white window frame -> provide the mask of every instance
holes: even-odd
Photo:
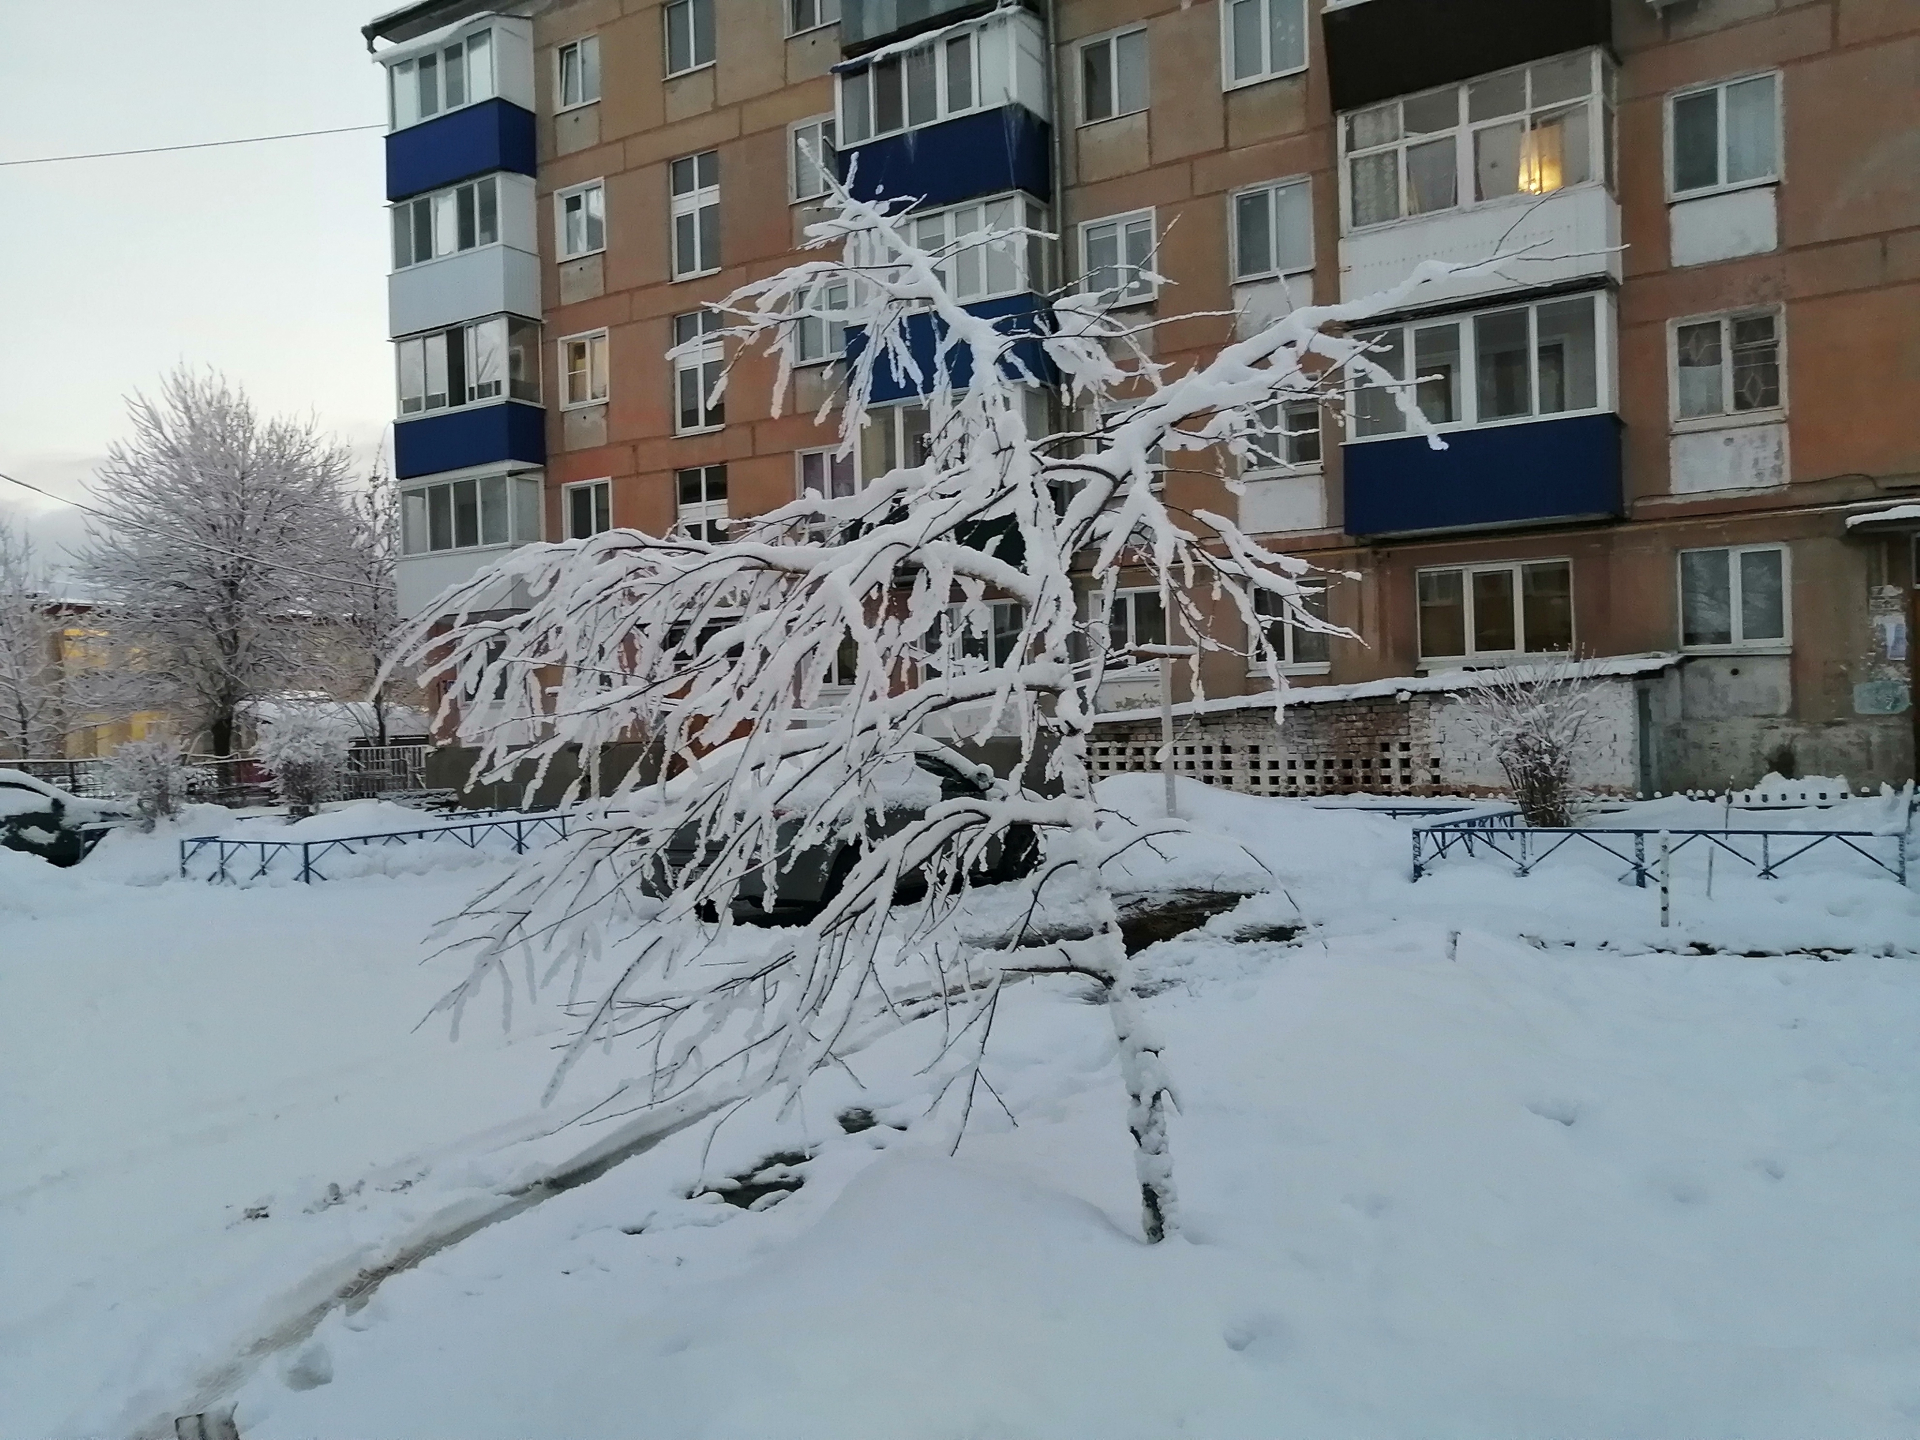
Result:
[[[989,599],[971,603],[958,603],[944,607],[937,623],[926,636],[922,669],[931,678],[977,674],[1004,668],[1015,656],[1019,638],[1024,631],[1026,616],[1023,602],[1012,599]],[[1003,638],[1007,641],[1007,654],[996,653]]]
[[[889,50],[876,63],[898,63],[902,73],[901,125],[880,130],[872,86],[873,64],[837,76],[835,110],[842,142],[849,148],[989,108],[982,90],[986,72],[982,62],[982,47],[989,42],[1011,46],[1011,30],[990,20],[971,24],[956,24],[933,32],[923,43],[896,52]],[[935,105],[933,118],[914,122],[908,114],[905,71],[909,55],[925,48],[934,50]],[[955,107],[951,102],[946,46],[964,36],[970,37],[969,60],[969,104]],[[855,86],[866,86],[866,113],[874,128],[855,137],[858,127],[847,125],[847,92]],[[1016,84],[1012,53],[1008,53],[1009,88]]]
[[[1314,400],[1288,400],[1261,407],[1257,413],[1263,426],[1270,424],[1265,418],[1268,411],[1275,412],[1272,424],[1285,430],[1266,429],[1262,436],[1273,436],[1272,442],[1261,443],[1262,437],[1249,436],[1249,450],[1242,467],[1242,478],[1252,479],[1319,474],[1324,472],[1327,443],[1322,406]],[[1274,452],[1275,444],[1291,453],[1297,442],[1305,437],[1310,422],[1316,455],[1310,459],[1280,459]]]
[[[1162,590],[1153,586],[1118,587],[1113,594],[1113,608],[1095,622],[1104,627],[1106,656],[1105,667],[1109,673],[1124,669],[1130,678],[1157,674],[1162,661],[1158,658],[1143,659],[1128,653],[1131,648],[1143,644],[1167,644],[1168,610]],[[1135,599],[1142,595],[1149,596],[1161,607],[1163,636],[1159,642],[1143,641],[1139,638]],[[1126,639],[1124,645],[1114,646],[1111,636],[1113,619],[1123,608],[1126,615]],[[1089,592],[1090,600],[1097,605],[1101,593],[1097,588]]]
[[[606,246],[606,214],[604,178],[596,179],[556,191],[554,195],[554,210],[556,257],[562,263],[605,252]],[[588,242],[582,249],[574,250],[568,248],[567,223],[567,202],[577,197],[581,201],[583,224],[582,239]],[[600,244],[591,244],[591,227],[596,215],[594,195],[598,196],[597,215],[600,225]]]
[[[714,209],[714,248],[717,253],[721,247],[719,204],[721,195],[718,148],[674,157],[668,164],[670,215],[669,248],[673,282],[677,283],[718,273],[723,268],[719,254],[708,257],[714,262],[711,266],[682,269],[679,220],[691,217],[694,250],[700,249],[700,215],[708,206]],[[691,162],[694,172],[694,188],[682,193],[674,193],[674,166],[681,161]],[[702,186],[699,182],[700,160],[707,155],[714,156],[714,184]]]
[[[666,78],[673,78],[711,67],[716,63],[717,47],[717,22],[714,13],[715,0],[667,0],[661,11],[663,22],[663,62]],[[690,63],[679,69],[672,69],[673,37],[676,15],[686,16],[687,46]],[[707,32],[715,52],[702,59],[698,53],[699,26],[694,23],[694,13],[703,7],[708,15]]]
[[[1311,177],[1291,176],[1241,188],[1228,195],[1228,231],[1233,285],[1252,284],[1264,280],[1312,273],[1315,263]],[[1243,270],[1240,252],[1239,208],[1242,198],[1265,194],[1269,240],[1275,251],[1273,258],[1278,261],[1277,197],[1281,191],[1301,190],[1305,193],[1308,217],[1307,250],[1303,263],[1283,265],[1277,264],[1262,270]]]
[[[863,489],[866,482],[860,476],[857,450],[844,457],[839,457],[839,446],[804,448],[795,452],[795,495],[798,500],[817,493],[824,499],[847,498]],[[818,457],[821,473],[829,488],[822,492],[810,492],[806,483],[806,461]],[[845,475],[852,480],[852,489],[847,496],[835,496],[830,493],[836,466],[846,466]]]
[[[395,265],[393,273],[417,267],[448,256],[501,243],[501,189],[498,175],[487,175],[399,201],[389,206]],[[406,216],[410,250],[416,243],[420,216],[426,217],[429,255],[399,264],[398,231],[402,214]],[[458,229],[459,203],[462,191],[471,191],[476,241],[472,246],[460,247]],[[481,239],[482,192],[491,193],[494,216],[493,239]],[[442,235],[443,229],[452,231],[450,238]]]
[[[1670,425],[1674,434],[1775,423],[1785,418],[1789,404],[1787,342],[1784,305],[1769,305],[1669,319],[1666,342]],[[1741,410],[1733,408],[1733,369],[1732,326],[1735,321],[1763,317],[1772,318],[1779,403],[1771,407]],[[1723,408],[1719,413],[1689,417],[1680,415],[1679,334],[1682,328],[1705,323],[1719,324],[1722,360],[1721,395]]]
[[[1103,216],[1081,222],[1078,227],[1077,256],[1081,279],[1081,288],[1089,293],[1093,269],[1088,260],[1089,233],[1103,226],[1115,226],[1117,267],[1122,273],[1133,272],[1132,278],[1116,290],[1097,292],[1112,295],[1108,308],[1116,309],[1155,302],[1160,292],[1160,280],[1148,277],[1157,262],[1158,236],[1156,208],[1147,208]],[[1149,242],[1144,266],[1137,266],[1127,259],[1126,237],[1129,227],[1143,219],[1147,222]]]
[[[796,204],[818,200],[829,191],[824,176],[833,173],[834,143],[830,136],[838,125],[834,114],[825,114],[798,121],[788,126],[788,185],[789,203]],[[820,180],[819,189],[803,190],[803,163],[811,167]],[[810,142],[812,157],[804,162],[799,147],[803,140]]]
[[[1667,197],[1670,202],[1693,199],[1761,186],[1779,185],[1784,177],[1785,140],[1784,131],[1784,86],[1782,73],[1776,69],[1763,69],[1677,90],[1666,95],[1663,106],[1664,145],[1664,172]],[[1728,90],[1736,85],[1768,77],[1773,82],[1773,165],[1770,173],[1735,181],[1725,181],[1728,138],[1726,119]],[[1716,93],[1717,141],[1716,171],[1722,178],[1713,185],[1677,190],[1675,156],[1677,134],[1674,123],[1674,107],[1679,101],[1709,92]]]
[[[1417,398],[1413,335],[1419,329],[1445,324],[1455,324],[1459,338],[1460,410],[1465,418],[1433,423],[1439,433],[1555,421],[1575,416],[1611,413],[1615,410],[1615,380],[1613,364],[1614,300],[1604,289],[1543,297],[1533,301],[1480,306],[1475,309],[1425,316],[1384,327],[1356,327],[1356,334],[1379,334],[1388,329],[1401,331],[1403,367],[1410,371],[1407,381]],[[1545,412],[1540,411],[1538,309],[1583,298],[1589,299],[1594,308],[1594,339],[1595,405]],[[1478,365],[1474,321],[1481,316],[1518,309],[1528,311],[1531,410],[1528,414],[1480,419],[1478,413]],[[1361,444],[1404,439],[1411,433],[1404,423],[1399,430],[1366,436],[1358,434],[1359,408],[1356,402],[1358,376],[1347,391],[1345,444]]]
[[[1080,40],[1074,45],[1074,81],[1078,100],[1077,123],[1080,127],[1106,123],[1130,115],[1144,113],[1151,108],[1151,63],[1147,40],[1148,28],[1145,24],[1133,24]],[[1118,42],[1125,38],[1138,35],[1143,43],[1142,95],[1137,105],[1123,109],[1118,60]],[[1097,117],[1092,116],[1086,76],[1086,51],[1101,46],[1108,47],[1108,112]]]
[[[680,533],[717,542],[708,528],[717,525],[723,538],[731,518],[728,512],[729,477],[727,463],[722,462],[710,465],[679,467],[673,471],[674,498],[676,509],[675,529]],[[683,477],[692,474],[700,475],[701,500],[692,502],[681,499]],[[709,488],[713,471],[718,471],[722,493],[717,499],[711,497]]]
[[[603,328],[562,337],[558,342],[560,396],[562,410],[578,409],[607,403],[610,389],[610,339],[608,329]],[[572,392],[573,371],[570,362],[570,347],[581,347],[585,358],[586,397],[575,398]]]
[[[803,368],[831,363],[845,356],[845,321],[829,318],[820,312],[845,311],[850,305],[850,280],[842,278],[823,282],[817,286],[801,308],[807,312],[797,316],[793,326],[791,351],[793,368]]]
[[[716,401],[711,398],[714,386],[722,382],[724,367],[724,343],[718,332],[721,324],[721,316],[710,308],[671,316],[668,357],[672,372],[673,431],[677,435],[703,434],[722,429],[725,423],[725,395]],[[699,422],[688,427],[682,424],[684,375],[693,375],[697,387]],[[698,333],[683,341],[679,337],[680,321],[694,319],[699,327]],[[716,373],[709,377],[710,368]]]
[[[1578,617],[1573,562],[1570,556],[1544,556],[1506,562],[1466,563],[1417,567],[1414,576],[1414,618],[1419,666],[1426,668],[1458,662],[1475,664],[1523,662],[1539,658],[1576,655],[1579,647]],[[1569,644],[1565,650],[1527,651],[1523,574],[1526,566],[1563,565],[1568,569]],[[1467,650],[1462,654],[1427,654],[1421,624],[1419,586],[1422,575],[1457,572],[1462,578],[1463,639]],[[1513,649],[1480,651],[1474,648],[1475,619],[1472,577],[1478,573],[1510,572],[1515,644]]]
[[[840,19],[841,0],[785,0],[787,31],[789,37],[801,35],[839,23]],[[804,24],[797,23],[801,18],[803,6],[813,17],[810,23]]]
[[[1729,546],[1686,547],[1675,551],[1676,642],[1679,649],[1688,654],[1790,654],[1793,633],[1792,574],[1792,549],[1781,541]],[[1686,644],[1686,601],[1684,559],[1689,554],[1724,552],[1728,558],[1730,632],[1734,638],[1727,644]],[[1742,584],[1739,557],[1748,552],[1775,551],[1781,556],[1781,637],[1747,641],[1742,633]]]
[[[1341,234],[1369,231],[1487,207],[1537,203],[1544,195],[1596,185],[1610,187],[1614,68],[1602,50],[1595,48],[1567,52],[1336,114]],[[1519,190],[1514,194],[1476,200],[1475,137],[1482,132],[1519,122],[1530,132],[1536,120],[1570,110],[1584,103],[1588,110],[1588,178],[1540,191]],[[1401,120],[1398,139],[1375,145],[1353,146],[1351,124],[1355,117],[1383,108],[1425,100],[1449,91],[1454,92],[1455,122],[1451,128],[1408,135]],[[1450,136],[1454,139],[1455,203],[1416,212],[1409,209],[1408,150]],[[1356,158],[1389,153],[1396,155],[1397,214],[1393,218],[1359,224],[1354,219],[1353,163]],[[1581,56],[1589,65],[1586,97],[1535,103],[1531,72],[1535,67]],[[1521,109],[1480,120],[1470,119],[1469,92],[1472,86],[1515,74],[1522,74],[1526,100]]]
[[[1311,61],[1311,14],[1307,0],[1251,0],[1261,6],[1261,69],[1240,79],[1234,79],[1235,59],[1232,25],[1235,0],[1221,0],[1219,7],[1220,16],[1221,78],[1223,91],[1231,91],[1286,76],[1305,73]],[[1298,7],[1302,39],[1300,63],[1279,69],[1272,68],[1270,50],[1272,7],[1278,4],[1291,4]]]
[[[498,91],[496,65],[498,47],[493,41],[492,26],[482,26],[388,64],[387,73],[390,131],[399,131],[497,97]],[[430,56],[435,60],[435,109],[429,114],[419,114],[417,69],[420,60]],[[461,53],[463,99],[456,105],[446,104],[445,67],[449,55],[457,48]],[[406,108],[410,118],[402,119],[403,108],[398,101],[402,74],[414,88],[414,104]],[[474,59],[476,49],[485,51],[485,68],[476,78]]]
[[[541,404],[538,364],[540,323],[515,315],[500,313],[395,338],[394,344],[396,373],[396,418],[401,421],[448,410],[512,400]],[[500,365],[495,393],[478,395],[481,348],[482,331],[493,331],[494,355]],[[406,408],[409,353],[417,353],[422,377],[421,404],[413,410]],[[516,338],[526,343],[519,353],[533,356],[534,375],[521,377],[521,393],[516,393],[512,366],[516,353]],[[435,342],[439,351],[438,363],[446,393],[441,405],[427,405]],[[462,390],[457,399],[452,392],[454,375],[447,345],[449,336],[458,336]]]
[[[569,483],[561,486],[561,527],[564,539],[571,540],[585,539],[613,528],[611,518],[611,481],[609,476],[595,479]],[[595,523],[584,535],[574,534],[573,509],[575,497],[586,493]],[[597,524],[603,513],[606,520],[605,524]]]
[[[1291,622],[1284,612],[1284,600],[1268,591],[1258,591],[1255,597],[1255,609],[1267,623],[1263,628],[1269,637],[1276,626],[1281,630],[1280,669],[1284,675],[1316,675],[1331,673],[1330,645],[1334,635],[1325,631],[1310,631]],[[1315,634],[1329,645],[1329,653],[1326,659],[1300,659],[1297,654],[1298,638],[1303,633]],[[1317,587],[1303,587],[1300,604],[1311,613],[1318,607],[1318,619],[1327,619],[1328,591],[1323,583]],[[1266,674],[1265,666],[1258,659],[1259,635],[1248,636],[1248,675]],[[1282,613],[1267,614],[1262,603],[1282,606]]]
[[[560,114],[598,102],[601,98],[600,44],[598,34],[583,36],[556,46],[554,52],[554,114]],[[582,97],[570,101],[566,99],[567,56],[572,52],[580,73]],[[590,87],[592,94],[585,93]]]
[[[486,474],[461,476],[422,483],[406,482],[399,487],[401,557],[405,559],[507,548],[540,538],[515,535],[517,485],[523,483],[522,478],[508,471]],[[473,486],[476,543],[464,545],[458,543],[454,525],[453,493],[462,486]],[[447,495],[449,537],[457,543],[437,548],[431,545],[431,494],[443,490]],[[493,508],[487,501],[489,481],[500,483],[497,498],[503,508],[504,539],[486,540],[487,520]],[[412,526],[407,514],[411,497],[429,497],[421,502],[426,508],[420,523],[426,530],[427,545],[417,548],[410,546]]]
[[[926,464],[931,455],[932,439],[930,410],[922,397],[874,405],[866,409],[867,424],[856,439],[855,460],[857,481],[862,488],[893,470]],[[908,425],[909,417],[915,414],[925,417],[928,429],[916,435],[917,426]],[[909,444],[923,440],[928,452],[924,455],[908,455]],[[890,455],[892,462],[884,467],[879,463]],[[877,427],[885,427],[884,435],[876,434]]]

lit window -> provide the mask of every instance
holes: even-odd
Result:
[[[1330,636],[1326,631],[1314,629],[1288,617],[1301,612],[1319,621],[1327,620],[1327,592],[1323,587],[1305,590],[1293,600],[1299,610],[1293,612],[1282,597],[1266,591],[1256,592],[1255,610],[1263,619],[1266,639],[1283,665],[1324,667],[1330,663]]]
[[[604,402],[608,397],[608,335],[606,330],[563,339],[560,343],[563,375],[563,405],[568,407]]]
[[[712,309],[674,316],[671,358],[674,372],[675,426],[677,434],[713,429],[725,424],[724,401],[717,392],[724,375],[724,357],[720,335],[720,315]]]
[[[678,280],[711,273],[720,269],[719,242],[719,175],[717,150],[674,159],[669,167],[672,221],[672,253],[673,279]]]
[[[1602,173],[1610,110],[1599,97],[1612,75],[1597,52],[1586,51],[1399,99],[1341,116],[1341,138],[1348,192],[1348,221],[1353,228],[1520,195],[1540,195],[1585,182]]]
[[[1752,645],[1776,646],[1787,642],[1787,552],[1782,546],[1752,546],[1680,551],[1679,557],[1682,643],[1688,649],[1729,648]]]
[[[559,47],[557,51],[557,108],[566,109],[598,101],[601,97],[599,40],[597,36],[589,36]]]
[[[1470,425],[1595,410],[1603,406],[1596,317],[1599,295],[1584,295],[1436,321],[1411,323],[1358,335],[1373,346],[1368,358],[1396,381],[1417,380],[1412,398],[1434,426]],[[1403,433],[1407,424],[1390,386],[1357,379],[1348,407],[1352,438],[1361,439]]]
[[[555,197],[558,250],[561,259],[570,259],[605,250],[606,241],[604,187],[601,181],[595,181],[558,192]]]
[[[788,0],[788,34],[795,35],[837,22],[840,18],[840,0]]]
[[[1420,651],[1423,659],[1461,659],[1508,658],[1522,654],[1570,653],[1574,643],[1570,562],[1564,560],[1422,570],[1416,574]]]
[[[1225,34],[1226,75],[1228,88],[1273,76],[1297,72],[1306,66],[1306,0],[1226,0],[1222,7]]]
[[[610,502],[610,480],[602,479],[563,487],[563,510],[565,522],[565,537],[569,539],[583,539],[611,529]]]
[[[1779,318],[1775,311],[1724,316],[1678,324],[1674,328],[1675,419],[1686,420],[1782,409]]]
[[[499,206],[497,177],[489,177],[404,201],[392,207],[394,267],[400,270],[427,260],[499,241]]]
[[[791,127],[790,197],[796,202],[818,198],[828,191],[828,178],[835,174],[835,121],[830,115],[798,123]]]
[[[727,532],[727,466],[723,464],[676,471],[677,517],[680,531],[690,537],[714,543],[724,543]]]
[[[1084,223],[1081,227],[1081,261],[1087,292],[1109,297],[1113,304],[1131,304],[1152,300],[1157,295],[1157,282],[1150,273],[1154,243],[1154,216],[1151,210]]]
[[[670,76],[712,64],[715,56],[714,0],[669,0],[663,11],[666,33],[666,72]]]
[[[1674,197],[1755,183],[1769,182],[1778,179],[1778,77],[1770,73],[1676,95],[1669,102],[1670,169],[1671,191]]]
[[[508,397],[538,403],[540,399],[538,361],[539,325],[517,317],[497,316],[396,341],[400,417]]]
[[[1142,27],[1081,43],[1079,49],[1082,123],[1091,123],[1145,110],[1148,106],[1147,31]]]
[[[391,125],[396,130],[428,120],[443,113],[492,98],[495,90],[490,29],[483,29],[426,53],[389,66]]]
[[[1309,182],[1303,179],[1241,191],[1232,197],[1233,223],[1234,278],[1241,281],[1312,270],[1313,264],[1312,208]]]

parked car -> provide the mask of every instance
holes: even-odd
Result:
[[[736,922],[758,924],[803,924],[817,914],[844,883],[860,858],[860,845],[839,840],[795,852],[778,875],[774,905],[769,909],[762,905],[764,890],[757,872],[744,878],[732,909]],[[995,884],[1021,878],[1036,868],[1041,858],[1039,840],[1031,827],[1018,823],[990,848],[985,863],[971,877],[974,884]],[[914,761],[920,779],[935,784],[940,801],[988,794],[983,772],[975,775],[923,755]],[[933,800],[933,784],[903,785],[899,802],[888,805],[875,839],[896,834],[922,815]],[[903,878],[894,892],[894,904],[912,903],[926,894],[926,879],[918,874]],[[669,847],[668,861],[677,870],[692,861],[696,839],[688,832]],[[802,822],[798,818],[781,826],[782,839],[798,831]]]
[[[0,846],[33,854],[58,866],[72,866],[85,857],[108,831],[135,818],[134,807],[114,801],[81,798],[18,770],[0,768]]]

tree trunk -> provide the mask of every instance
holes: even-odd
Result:
[[[232,746],[234,729],[234,716],[230,709],[216,715],[209,727],[210,746],[214,755],[223,758],[230,757],[233,752]]]

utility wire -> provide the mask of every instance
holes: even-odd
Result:
[[[357,132],[387,128],[383,122],[353,126],[213,141],[102,152],[91,152],[0,161],[0,168],[28,165],[165,153],[259,143]]]
[[[114,516],[79,501],[55,494],[31,483],[0,471],[0,478],[47,498],[75,508],[117,527],[138,530],[172,542],[195,547],[212,553],[334,585],[356,586],[370,590],[379,590],[379,586],[373,582],[307,570],[235,551]]]

